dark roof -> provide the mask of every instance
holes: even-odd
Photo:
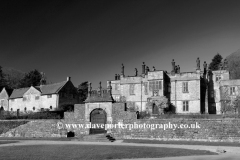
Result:
[[[104,90],[103,92],[103,89],[101,95],[96,92],[98,91],[92,91],[92,93],[90,97],[89,95],[85,101],[86,102],[90,103],[93,102],[112,102],[114,101],[111,94],[110,95],[110,91]]]
[[[39,86],[40,90],[42,93],[42,95],[49,94],[59,93],[57,92],[69,81],[62,81],[64,82],[56,83],[52,84],[44,85]]]
[[[41,92],[43,94],[41,95],[51,94],[58,93],[58,91],[69,81],[63,81],[63,82],[51,84],[38,86],[33,87],[35,88]],[[30,87],[26,88],[24,88],[14,89],[10,97],[11,98],[18,98],[23,97],[23,95]]]
[[[14,89],[10,97],[8,98],[18,98],[23,97],[23,95],[30,87],[26,88],[24,88]]]

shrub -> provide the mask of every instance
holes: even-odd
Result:
[[[3,120],[10,119],[62,119],[64,116],[64,112],[62,111],[44,111],[42,112],[21,112],[19,116],[15,115],[17,114],[13,112],[11,113],[10,111],[8,114],[2,115],[1,114],[0,119],[5,119]]]

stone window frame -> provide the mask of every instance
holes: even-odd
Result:
[[[230,89],[230,95],[236,95],[236,91],[235,86],[231,86]]]
[[[40,98],[40,96],[35,96],[35,100],[39,100]]]
[[[129,91],[130,95],[135,95],[135,84],[130,84],[129,87]]]
[[[149,91],[160,90],[162,90],[163,86],[162,88],[162,80],[152,80],[154,81],[149,81]]]
[[[188,84],[188,82],[182,82],[182,92],[185,93],[189,93]]]
[[[189,101],[183,101],[183,108],[182,108],[184,112],[188,112],[189,110]]]

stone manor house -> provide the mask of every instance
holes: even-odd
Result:
[[[234,80],[229,79],[229,72],[227,69],[227,62],[225,61],[222,65],[220,70],[214,71],[208,70],[206,62],[203,63],[203,70],[200,69],[200,61],[198,57],[196,61],[196,70],[189,72],[180,72],[180,66],[175,64],[175,60],[172,60],[172,71],[168,72],[163,70],[156,70],[154,66],[151,71],[143,62],[142,67],[142,72],[140,75],[135,68],[135,75],[131,76],[126,76],[124,73],[124,64],[121,68],[121,74],[116,74],[114,80],[109,80],[107,83],[107,89],[102,89],[101,84],[97,90],[92,90],[91,83],[89,85],[88,97],[85,102],[86,104],[92,102],[94,107],[98,106],[97,103],[109,102],[114,103],[123,102],[126,104],[126,108],[132,109],[137,112],[147,111],[153,114],[159,114],[159,109],[155,102],[163,97],[169,101],[169,106],[172,112],[179,114],[222,114],[224,109],[231,107],[232,100],[240,93],[240,79]],[[63,105],[72,105],[80,103],[77,91],[68,76],[67,80],[62,82],[53,84],[36,86],[32,86],[28,88],[22,88],[11,90],[7,90],[4,88],[0,93],[0,106],[2,110],[22,112],[29,111],[37,111],[47,109],[54,110]],[[151,102],[151,106],[149,106],[149,102]]]
[[[240,80],[229,80],[229,71],[227,71],[227,62],[222,63],[221,70],[214,71],[208,70],[206,62],[203,65],[203,70],[200,69],[200,61],[198,57],[196,61],[196,70],[191,72],[180,72],[180,66],[175,64],[174,60],[172,60],[172,70],[170,73],[163,70],[156,70],[154,66],[152,70],[142,62],[142,73],[139,75],[137,69],[135,69],[135,75],[131,76],[126,76],[124,73],[124,67],[122,64],[121,74],[116,74],[115,79],[107,82],[112,85],[112,97],[116,102],[124,100],[132,105],[139,112],[147,110],[156,115],[158,108],[153,104],[150,108],[146,105],[148,101],[153,101],[163,96],[168,99],[175,113],[182,114],[218,114],[222,114],[222,108],[225,103],[230,104],[232,98],[236,97],[238,93],[238,86],[240,86]],[[221,93],[221,88],[228,88],[226,90],[228,97],[224,97]]]

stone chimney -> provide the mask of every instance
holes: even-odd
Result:
[[[119,75],[115,74],[115,80],[118,80],[118,76]]]
[[[149,67],[147,65],[145,72],[146,76],[147,75],[149,71]]]
[[[156,71],[155,67],[153,65],[153,71]]]
[[[121,70],[121,74],[124,78],[124,65],[122,64]]]
[[[71,81],[71,77],[67,77],[67,81]]]
[[[175,75],[175,62],[173,58],[172,63],[172,69],[171,74],[174,75]]]
[[[178,65],[177,68],[177,73],[180,74],[180,65]]]
[[[145,68],[146,66],[144,62],[143,61],[142,68],[142,75],[146,74],[145,73]]]
[[[109,81],[108,84],[108,91],[111,95],[112,90],[111,81]]]

